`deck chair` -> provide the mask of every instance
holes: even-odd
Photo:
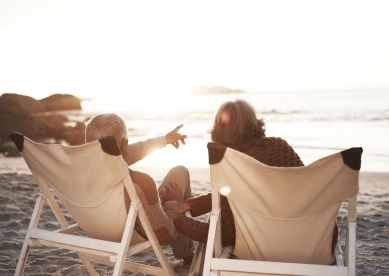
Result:
[[[212,200],[212,208],[203,275],[355,275],[356,219],[356,200],[359,187],[359,173],[361,162],[362,148],[352,148],[320,159],[307,166],[289,168],[268,166],[242,153],[216,143],[209,143],[208,148],[210,169]],[[235,248],[221,248],[220,205],[220,194],[224,194],[227,198],[233,213],[236,232]],[[339,209],[344,199],[348,199],[348,222],[345,246],[345,263],[339,244],[336,245],[335,254],[331,253],[332,234]],[[227,258],[232,250],[235,259]],[[336,261],[336,265],[331,265]]]
[[[68,249],[76,252],[90,275],[98,275],[91,262],[113,266],[113,275],[121,275],[123,269],[155,275],[175,275],[153,231],[137,194],[126,164],[117,145],[114,137],[110,136],[79,146],[66,146],[58,144],[39,144],[18,133],[12,133],[11,137],[38,183],[40,190],[31,218],[14,275],[22,275],[24,270],[31,247],[41,245]],[[44,203],[48,204],[55,216],[61,228],[54,231],[50,231],[38,228],[38,224]],[[154,250],[161,267],[150,266],[130,261],[127,257],[150,249]],[[76,223],[69,225],[54,196],[51,189]],[[135,222],[138,216],[147,235],[147,240],[141,237],[134,229]],[[127,213],[124,200],[124,186],[128,191],[131,201],[129,212]],[[73,235],[78,231],[82,231],[86,234]]]

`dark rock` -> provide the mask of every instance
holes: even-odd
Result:
[[[67,116],[60,114],[49,114],[51,115],[43,114],[37,114],[33,116],[39,117],[43,122],[52,127],[63,126],[66,122],[67,124],[68,120]]]
[[[64,141],[71,145],[79,145],[84,143],[85,122],[69,122],[68,118],[64,115],[52,112],[51,114],[43,112],[43,106],[49,110],[81,109],[80,100],[73,96],[68,94],[64,95],[56,94],[39,101],[34,100],[33,98],[16,94],[3,94],[0,98],[0,152],[4,152],[8,156],[14,156],[19,154],[9,135],[13,132],[19,132],[30,139],[36,142],[47,143],[58,143]]]
[[[70,122],[74,125],[67,126],[64,122],[64,118],[60,115],[56,114],[50,118],[52,116],[42,116],[16,113],[0,108],[0,152],[4,152],[5,156],[17,156],[20,154],[9,137],[12,132],[19,132],[33,141],[43,143],[61,143],[59,142],[64,141],[71,145],[80,145],[85,143],[85,123],[81,122]]]
[[[0,107],[1,107],[7,110],[20,113],[28,113],[41,112],[45,111],[45,109],[42,103],[31,97],[12,93],[5,93],[0,96]]]
[[[15,144],[11,141],[7,141],[3,143],[0,143],[0,152],[4,152],[4,155],[7,156],[20,156],[20,154]]]
[[[80,145],[85,143],[85,130],[86,126],[85,124],[81,122],[77,122],[75,126],[73,127],[67,127],[67,128],[64,132],[64,138],[66,142],[70,145]]]
[[[10,136],[11,132],[19,132],[33,140],[40,140],[48,137],[48,135],[50,132],[50,127],[46,124],[38,117],[27,114],[13,112],[3,108],[4,107],[0,107],[0,131],[1,143],[11,141]]]
[[[39,101],[43,106],[46,111],[51,111],[70,110],[81,110],[81,100],[78,98],[72,95],[68,94],[54,94],[50,96],[39,100]]]

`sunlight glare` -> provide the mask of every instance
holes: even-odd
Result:
[[[335,2],[329,4],[303,0],[297,5],[288,1],[280,3],[254,1],[242,2],[217,1],[209,3],[192,3],[177,1],[166,3],[153,2],[152,9],[148,1],[79,1],[73,3],[59,2],[46,6],[35,1],[28,1],[19,7],[19,2],[9,1],[10,9],[0,9],[4,23],[0,23],[0,92],[14,92],[39,96],[47,96],[53,93],[70,93],[82,97],[94,97],[100,94],[108,94],[119,97],[124,94],[157,96],[161,104],[170,106],[169,97],[187,92],[185,88],[173,93],[172,86],[215,85],[237,88],[250,92],[282,90],[352,88],[356,86],[368,88],[373,79],[375,87],[386,87],[389,55],[387,29],[389,17],[385,14],[387,3],[365,5],[345,3],[334,6]],[[144,107],[152,109],[157,105],[155,101]]]
[[[229,195],[230,191],[231,193],[231,188],[229,186],[226,186],[222,187],[219,191],[219,193],[225,196]]]

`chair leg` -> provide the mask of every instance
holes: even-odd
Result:
[[[116,259],[116,263],[114,267],[113,276],[121,275],[124,267],[124,263],[126,262],[126,258],[128,249],[130,242],[135,223],[135,220],[138,212],[135,206],[136,205],[131,205],[131,206],[128,213],[124,230],[118,254]]]
[[[166,256],[163,251],[154,232],[151,230],[152,228],[150,223],[147,218],[147,216],[144,209],[141,209],[138,213],[138,214],[147,236],[149,237],[150,244],[166,276],[167,275],[174,275],[174,273],[171,266],[170,266]]]
[[[356,249],[356,223],[354,222],[349,222],[348,229],[346,252],[347,252],[346,263],[347,268],[348,266],[349,275],[355,275],[356,265],[355,261],[356,257],[355,255]]]
[[[198,275],[202,272],[204,260],[205,252],[206,245],[203,243],[198,243],[192,262],[191,266],[189,270],[189,276],[194,276]]]
[[[38,197],[32,213],[28,229],[25,238],[19,258],[15,272],[15,276],[23,274],[24,270],[30,250],[31,246],[29,244],[31,235],[33,228],[37,227],[41,213],[43,208],[44,202],[42,194],[41,193]]]
[[[124,258],[124,261],[122,257],[118,257],[116,261],[116,263],[114,267],[114,270],[112,275],[115,276],[120,276],[122,274],[124,266],[125,260]],[[124,255],[125,257],[125,254]]]
[[[209,275],[211,271],[211,260],[214,256],[214,245],[216,233],[217,216],[211,216],[207,242],[206,245],[205,255],[203,269],[203,275]]]
[[[99,275],[94,268],[92,264],[87,258],[84,253],[81,252],[77,252],[77,253],[85,268],[89,274],[90,275],[94,276],[98,276]]]
[[[24,244],[20,255],[19,258],[15,272],[15,276],[23,275],[24,271],[28,256],[30,252],[30,249],[31,247],[27,245],[25,247]]]

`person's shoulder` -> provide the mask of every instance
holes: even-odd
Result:
[[[130,172],[130,176],[137,190],[138,195],[142,198],[141,194],[145,194],[144,195],[147,201],[148,205],[154,205],[159,202],[159,197],[157,191],[156,184],[153,178],[149,175],[145,173],[137,171],[134,171],[130,169],[129,172]],[[144,204],[144,202],[141,203]]]
[[[129,170],[130,174],[130,176],[133,182],[139,185],[139,184],[146,183],[150,183],[150,182],[154,183],[154,180],[149,174],[145,173],[139,171]]]
[[[289,145],[286,140],[280,137],[265,137],[264,139],[263,137],[264,144],[268,146],[273,145]]]

